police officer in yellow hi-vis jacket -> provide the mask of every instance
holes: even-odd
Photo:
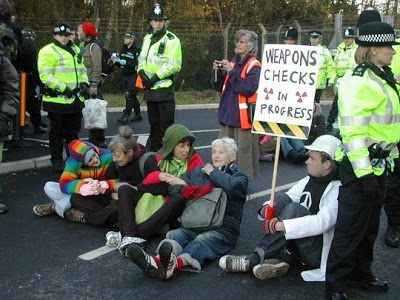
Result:
[[[337,91],[340,84],[341,79],[346,73],[348,69],[352,70],[356,65],[355,59],[354,57],[357,46],[355,42],[355,32],[353,28],[349,27],[345,29],[343,36],[344,40],[337,48],[337,52],[334,59],[332,76],[329,80],[329,83],[334,86],[335,95],[332,106],[327,119],[326,130],[328,132],[332,131],[333,127],[332,125],[337,117],[338,113],[337,102],[338,96]]]
[[[321,48],[319,63],[319,68],[318,72],[317,85],[314,100],[315,103],[319,103],[321,95],[323,91],[327,86],[327,82],[333,75],[333,60],[330,52],[328,48],[321,44],[322,40],[322,32],[318,30],[313,30],[309,32],[310,40],[310,46],[316,46]]]
[[[142,81],[144,88],[144,99],[147,103],[150,130],[149,143],[151,151],[158,151],[162,146],[162,139],[167,128],[174,123],[175,104],[174,91],[174,76],[180,71],[182,64],[182,55],[181,42],[177,36],[165,28],[165,20],[167,20],[163,7],[157,3],[152,8],[149,15],[149,19],[151,28],[151,32],[144,37],[140,54],[138,58],[138,74]]]
[[[67,145],[74,139],[78,139],[78,133],[81,127],[81,120],[84,97],[80,95],[87,91],[88,87],[88,78],[86,74],[86,69],[82,60],[78,60],[79,48],[71,42],[69,38],[71,33],[70,26],[66,23],[59,23],[54,27],[53,34],[54,40],[39,51],[38,58],[38,68],[40,79],[45,87],[43,98],[43,107],[46,112],[47,110],[50,121],[49,142],[53,171],[62,172],[64,167],[63,157],[62,156],[64,139]]]
[[[389,67],[395,52],[392,46],[397,44],[393,27],[386,23],[380,22],[371,22],[360,27],[356,39],[358,46],[355,56],[356,61],[359,65],[352,71],[348,71],[342,80],[338,90],[339,127],[343,142],[342,153],[338,153],[342,158],[339,172],[342,185],[339,191],[338,204],[338,217],[327,265],[325,295],[327,299],[347,299],[345,292],[346,287],[356,287],[370,290],[386,292],[388,288],[388,282],[375,277],[370,267],[373,261],[373,247],[377,235],[383,198],[388,173],[393,172],[394,165],[399,166],[399,152],[396,144],[400,141],[400,105],[399,92],[395,83],[393,75]]]

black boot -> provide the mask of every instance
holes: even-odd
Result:
[[[129,120],[132,122],[138,122],[143,120],[143,117],[142,117],[140,112],[136,113],[135,113],[134,117],[133,117]]]
[[[124,114],[119,118],[117,120],[118,122],[123,124],[127,124],[129,123],[129,119],[130,115],[126,114]]]
[[[389,225],[388,224],[387,229],[385,236],[385,244],[390,247],[394,247],[394,248],[398,247],[399,243],[400,229],[400,225]]]

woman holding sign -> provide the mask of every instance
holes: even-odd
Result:
[[[213,88],[221,92],[221,99],[218,114],[218,120],[220,124],[220,130],[219,137],[221,138],[226,136],[234,139],[238,145],[237,162],[239,169],[243,170],[250,178],[258,176],[259,166],[258,156],[259,152],[258,135],[251,133],[252,124],[249,115],[249,109],[250,103],[255,103],[257,99],[257,92],[261,68],[261,63],[257,60],[256,55],[258,48],[257,43],[258,37],[256,33],[252,31],[241,29],[236,33],[235,38],[236,47],[235,52],[236,54],[231,61],[225,59],[221,61],[215,60],[213,64],[213,68],[211,84]]]
[[[374,276],[371,266],[374,254],[373,249],[379,226],[381,207],[385,193],[386,179],[388,174],[393,171],[394,165],[399,166],[399,153],[396,146],[400,139],[400,116],[399,92],[391,70],[389,66],[396,51],[391,46],[397,44],[393,27],[387,23],[379,22],[371,22],[360,26],[356,42],[359,46],[355,54],[355,60],[359,65],[352,71],[348,71],[341,82],[338,92],[339,127],[343,142],[339,172],[342,185],[339,190],[337,223],[328,259],[326,274],[326,288],[325,293],[326,299],[348,299],[344,293],[347,287],[355,287],[371,290],[384,292],[388,291],[388,283]]]

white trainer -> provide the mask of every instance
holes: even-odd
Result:
[[[122,237],[120,232],[112,231],[108,231],[106,235],[106,243],[105,245],[109,247],[116,247],[121,243]]]

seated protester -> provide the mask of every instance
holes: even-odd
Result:
[[[297,164],[300,164],[304,162],[308,159],[308,157],[306,153],[307,151],[306,149],[303,141],[299,139],[282,137],[280,140],[281,142],[281,151],[284,159],[289,162]]]
[[[120,189],[118,194],[119,202],[119,225],[121,233],[111,231],[106,234],[106,245],[111,246],[117,246],[121,253],[126,255],[126,250],[131,243],[136,243],[143,246],[148,242],[146,240],[156,235],[165,224],[169,224],[170,229],[178,228],[179,226],[177,219],[182,213],[186,205],[186,199],[182,196],[178,194],[173,197],[166,197],[166,202],[148,219],[142,223],[136,224],[135,208],[142,194],[137,190],[129,186],[125,186]],[[178,124],[173,124],[166,131],[163,140],[163,154],[157,154],[156,158],[159,168],[146,176],[145,180],[141,181],[143,185],[157,186],[157,184],[164,184],[166,193],[169,185],[166,182],[170,175],[180,177],[198,166],[203,166],[203,162],[199,155],[195,153],[194,146],[195,137],[192,134],[185,126]]]
[[[259,135],[259,160],[262,161],[274,161],[275,155],[275,151],[276,147],[277,139],[275,136],[267,135]]]
[[[176,270],[186,267],[199,271],[204,262],[217,259],[233,248],[239,235],[242,214],[247,192],[248,179],[244,172],[238,170],[237,166],[234,162],[236,158],[237,146],[233,139],[225,137],[212,142],[212,164],[207,164],[203,167],[197,167],[181,178],[170,179],[170,193],[172,197],[178,193],[187,199],[191,199],[209,193],[213,186],[222,188],[226,192],[228,200],[222,226],[218,228],[204,231],[196,231],[182,227],[168,232],[165,240],[161,241],[158,248],[159,256],[152,257],[145,253],[141,248],[134,244],[128,246],[128,254],[132,261],[150,277],[162,280],[170,278]]]
[[[332,240],[337,216],[338,204],[337,200],[340,183],[338,179],[338,170],[334,160],[334,155],[341,142],[335,137],[328,135],[323,135],[315,140],[312,145],[306,146],[309,151],[309,157],[306,162],[309,175],[301,180],[286,193],[277,198],[274,204],[275,215],[272,219],[264,221],[264,227],[266,234],[255,249],[250,255],[239,256],[227,255],[218,260],[220,267],[229,272],[252,272],[259,279],[268,279],[285,274],[289,268],[287,251],[312,270],[302,272],[302,276],[305,281],[324,281],[327,258]],[[265,205],[261,210],[261,215],[265,215]]]
[[[106,173],[112,161],[112,155],[108,149],[99,148],[88,142],[77,140],[72,140],[68,146],[70,156],[67,161],[59,182],[47,182],[44,187],[45,194],[52,200],[49,203],[35,206],[33,208],[34,213],[39,216],[43,216],[52,214],[56,212],[60,217],[65,218],[64,212],[71,207],[71,195],[76,194],[80,194],[84,195],[98,193],[104,193],[113,189],[115,184],[115,180],[106,180]]]
[[[65,213],[67,220],[74,222],[82,222],[98,226],[102,226],[117,227],[119,203],[118,196],[119,188],[127,186],[135,186],[140,191],[144,193],[148,189],[140,184],[144,177],[142,175],[140,171],[139,162],[140,157],[145,153],[145,147],[139,144],[133,136],[133,132],[131,128],[127,126],[121,126],[117,135],[113,137],[108,146],[109,151],[112,153],[114,163],[111,163],[106,174],[106,179],[119,179],[119,181],[104,194],[96,195],[88,195],[74,194],[71,198],[72,209]],[[154,156],[149,156],[144,163],[144,173],[147,174],[159,169]],[[167,188],[164,189],[166,194]]]
[[[322,109],[320,104],[318,103],[314,103],[314,107],[313,118],[310,130],[308,137],[308,139],[304,141],[304,144],[309,145],[313,143],[316,138],[325,134],[326,132],[325,118],[323,115]]]

